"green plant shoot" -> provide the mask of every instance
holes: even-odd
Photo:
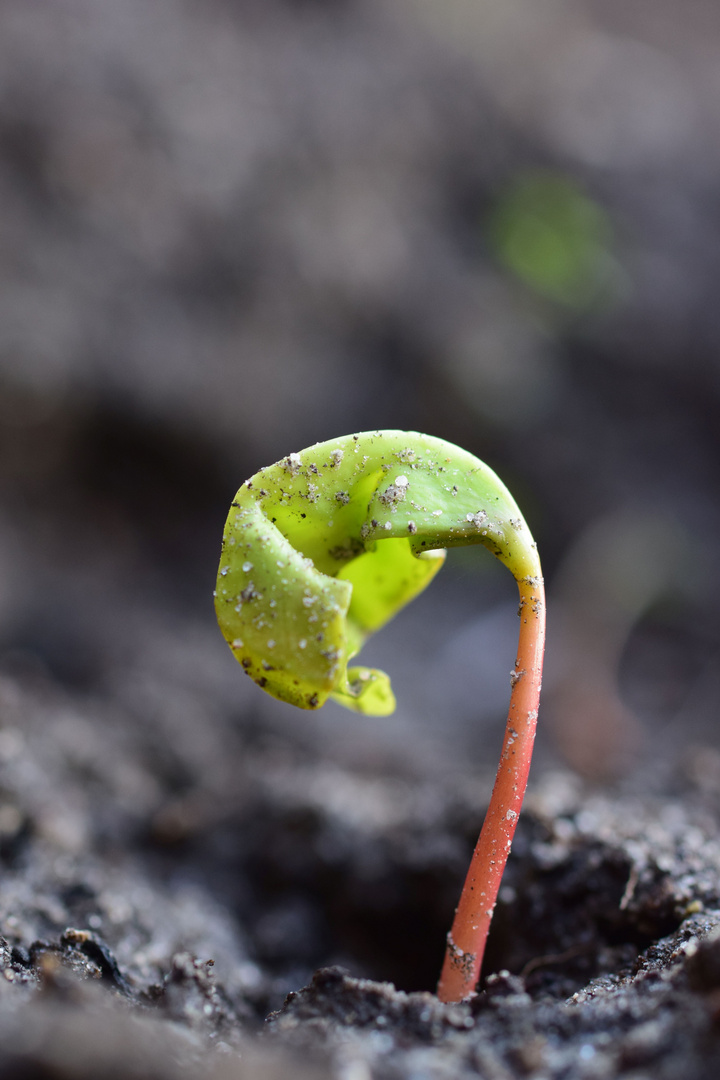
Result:
[[[225,529],[215,599],[218,621],[229,646],[248,675],[274,697],[306,709],[318,709],[329,698],[366,715],[388,715],[396,704],[386,673],[349,664],[367,639],[428,585],[443,563],[446,547],[480,543],[511,569],[521,592],[521,629],[517,660],[511,676],[511,705],[500,767],[487,816],[452,929],[438,993],[446,1001],[462,999],[475,989],[491,915],[526,786],[537,716],[544,638],[544,597],[537,549],[515,501],[493,471],[471,454],[443,440],[416,433],[377,430],[320,443],[261,470],[243,484],[232,503]]]

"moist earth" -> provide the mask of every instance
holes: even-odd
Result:
[[[380,776],[324,763],[292,740],[231,724],[214,730],[218,785],[214,796],[201,788],[202,769],[178,748],[175,769],[157,774],[160,733],[150,723],[97,699],[76,699],[46,678],[24,674],[2,678],[0,746],[0,922],[0,1062],[7,1077],[165,1076],[512,1077],[715,1077],[720,1063],[720,841],[707,792],[687,787],[673,799],[588,792],[567,772],[545,772],[528,798],[500,898],[481,991],[468,1003],[442,1006],[432,992],[449,917],[483,813],[483,792],[467,782],[448,785],[419,776]],[[221,756],[234,757],[232,784],[222,775]]]

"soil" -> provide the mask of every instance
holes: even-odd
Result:
[[[364,772],[322,762],[291,739],[229,724],[213,732],[215,793],[207,791],[207,767],[182,758],[182,724],[175,767],[157,775],[160,730],[106,702],[73,699],[46,678],[26,674],[2,678],[0,746],[1,833],[0,1064],[6,1077],[172,1076],[505,1077],[715,1077],[720,1066],[720,838],[707,794],[689,789],[676,800],[586,792],[568,772],[546,772],[530,795],[518,832],[495,919],[482,990],[467,1004],[442,1006],[432,993],[446,926],[484,806],[473,786]],[[221,761],[233,757],[232,784]]]

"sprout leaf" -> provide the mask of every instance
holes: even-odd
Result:
[[[396,707],[388,677],[380,671],[346,667],[370,634],[380,629],[428,585],[442,565],[446,546],[481,542],[517,573],[531,573],[536,566],[530,535],[508,490],[488,467],[468,453],[445,441],[416,433],[383,430],[322,442],[259,471],[238,490],[226,523],[216,593],[217,620],[233,652],[251,678],[273,696],[303,708],[317,709],[330,697],[348,707],[369,715],[388,715]]]

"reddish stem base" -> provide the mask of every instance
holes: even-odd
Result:
[[[477,984],[492,916],[526,789],[535,735],[541,686],[545,631],[545,606],[543,580],[535,577],[519,580],[521,625],[515,669],[511,676],[512,686],[508,718],[499,766],[490,802],[447,941],[447,949],[437,992],[442,1002],[458,1002],[471,995]]]

